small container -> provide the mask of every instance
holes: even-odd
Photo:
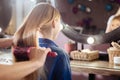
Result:
[[[120,66],[120,57],[114,57],[114,64],[118,66]]]
[[[109,57],[109,63],[114,64],[114,57],[120,57],[120,49],[117,49],[113,47],[108,48],[107,50]]]

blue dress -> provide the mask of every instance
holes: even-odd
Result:
[[[39,38],[39,46],[49,48],[51,48],[52,51],[57,53],[57,56],[56,57],[52,57],[48,56],[47,57],[45,64],[46,70],[47,68],[47,74],[46,72],[48,80],[72,80],[71,77],[71,73],[70,62],[68,54],[57,46],[54,42],[48,39],[43,38]]]

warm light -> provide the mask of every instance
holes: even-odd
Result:
[[[2,28],[0,26],[0,32],[2,32]]]
[[[88,45],[89,44],[93,44],[95,40],[94,39],[93,37],[88,37],[87,40]]]

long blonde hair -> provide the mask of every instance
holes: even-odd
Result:
[[[112,19],[115,20],[119,20],[120,22],[120,14],[116,16]]]
[[[46,3],[42,3],[44,2],[37,4],[28,15],[25,19],[23,23],[20,27],[16,32],[14,35],[13,46],[14,47],[28,47],[30,46],[35,47],[39,47],[38,38],[38,34],[37,32],[48,28],[47,24],[48,25],[53,20],[56,18],[60,18],[60,14],[58,10],[53,7],[50,4]],[[32,73],[25,78],[25,80],[37,80],[38,76],[39,76],[39,74],[42,79],[43,80],[47,80],[47,78],[45,72],[46,72],[45,67],[42,67],[39,72],[38,70]]]

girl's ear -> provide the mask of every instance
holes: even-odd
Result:
[[[52,27],[55,28],[55,21],[53,19],[52,23]]]
[[[57,24],[58,20],[56,19],[55,18],[52,22],[53,28],[55,28]]]

